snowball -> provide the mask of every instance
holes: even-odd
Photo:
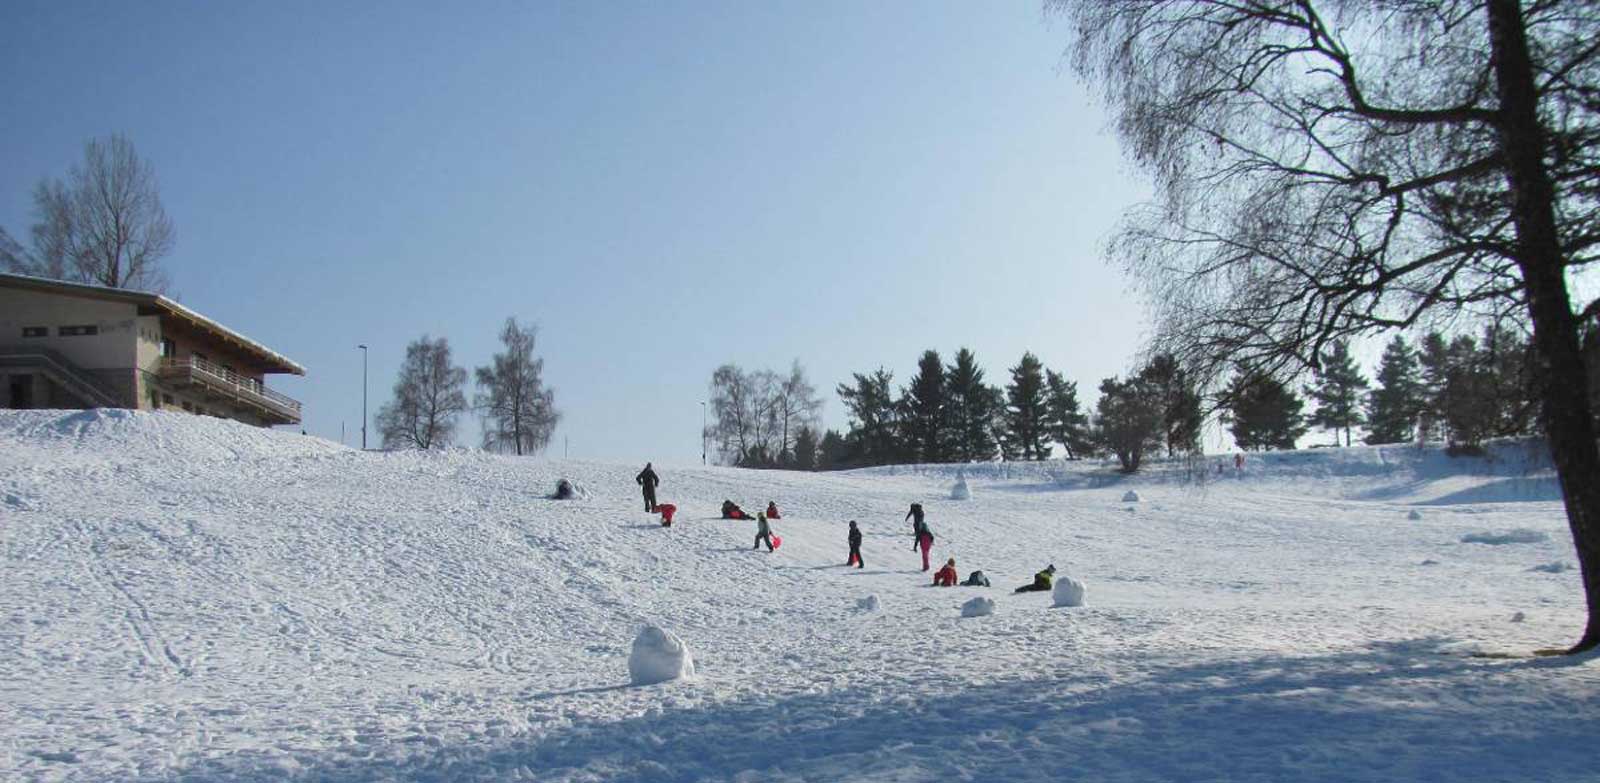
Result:
[[[877,595],[873,594],[857,600],[857,609],[864,611],[877,611],[880,607],[880,601]]]
[[[629,670],[632,684],[638,686],[658,683],[695,675],[695,666],[689,650],[682,640],[670,631],[651,625],[641,629],[633,644],[629,662]]]
[[[1525,621],[1526,615],[1521,611],[1516,611],[1510,619],[1510,622],[1515,623],[1521,623]]]
[[[1140,497],[1134,490],[1128,490],[1122,498],[1122,502],[1129,503],[1135,503],[1140,502]]]
[[[1566,571],[1572,570],[1572,566],[1564,561],[1555,561],[1548,563],[1534,566],[1528,570],[1534,572],[1553,573],[1562,573]]]
[[[993,615],[995,608],[995,602],[990,598],[979,596],[971,599],[963,604],[961,610],[962,617],[975,617]]]
[[[1067,575],[1061,575],[1056,578],[1053,590],[1054,605],[1058,607],[1075,607],[1084,605],[1085,584]]]
[[[1462,543],[1480,543],[1490,545],[1498,545],[1532,543],[1541,543],[1549,540],[1548,535],[1539,531],[1528,529],[1514,529],[1509,531],[1497,532],[1482,531],[1463,535],[1460,539]]]
[[[1407,519],[1413,521],[1417,521],[1422,519],[1422,516],[1420,512],[1416,510],[1412,510],[1407,514]]]
[[[970,489],[964,477],[958,477],[950,492],[950,498],[953,500],[969,500],[971,497]]]

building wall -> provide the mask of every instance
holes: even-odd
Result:
[[[86,370],[128,370],[130,377],[119,388],[127,387],[136,363],[136,344],[140,319],[134,304],[87,299],[35,291],[0,288],[0,344],[44,347],[58,352]],[[59,327],[94,324],[100,333],[90,336],[60,336]],[[48,334],[44,337],[22,338],[24,327],[48,327]]]

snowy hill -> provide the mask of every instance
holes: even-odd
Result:
[[[1456,460],[1410,447],[1311,450],[1261,456],[1199,482],[1182,464],[1153,463],[1147,475],[1126,479],[1097,463],[965,467],[972,499],[949,501],[953,466],[884,468],[828,475],[664,467],[660,499],[680,506],[677,525],[664,530],[642,511],[632,465],[505,458],[474,452],[367,454],[314,438],[173,413],[0,411],[0,780],[1060,780],[1537,780],[1593,777],[1589,745],[1600,711],[1600,664],[1585,660],[1498,660],[1465,653],[1528,650],[1573,639],[1583,619],[1578,577],[1553,478],[1535,446],[1503,443],[1486,459]],[[628,645],[647,622],[672,630],[692,649],[699,675],[688,681],[629,687]],[[985,571],[995,588],[929,588],[902,517],[912,500],[927,506],[936,560]],[[784,511],[777,553],[751,552],[754,524],[714,519],[724,497],[754,511],[774,499]],[[1011,594],[1048,562],[1087,584],[1087,607],[1053,609],[1049,594]],[[846,520],[861,522],[867,568],[844,569]],[[961,604],[979,593],[997,601],[993,616],[961,618]],[[588,490],[581,501],[545,499],[562,476]]]

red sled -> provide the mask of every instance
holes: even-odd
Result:
[[[775,534],[770,537],[772,545],[773,550],[775,550],[781,546],[782,538]]]

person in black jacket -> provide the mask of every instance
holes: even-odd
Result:
[[[655,488],[660,482],[659,478],[648,461],[646,465],[636,478],[636,482],[642,487],[645,511],[652,513],[656,512]]]
[[[860,547],[862,539],[862,535],[855,520],[850,520],[849,525],[848,541],[850,552],[847,561],[847,566],[852,564],[856,565],[858,569],[864,568],[864,561],[861,554]]]

